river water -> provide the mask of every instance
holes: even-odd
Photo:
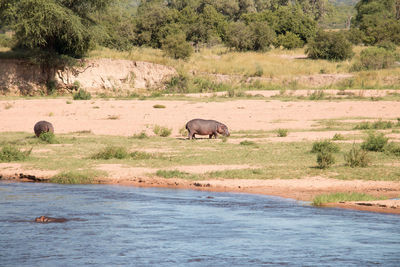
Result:
[[[275,197],[244,194],[217,193],[200,191],[96,185],[64,185],[32,183],[10,183],[0,182],[0,266],[261,266],[265,265],[302,266],[370,266],[374,265],[400,266],[400,216],[327,208],[317,208],[292,200]],[[71,219],[64,223],[33,223],[34,218],[42,215]]]

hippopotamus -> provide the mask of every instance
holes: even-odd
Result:
[[[195,134],[202,135],[209,135],[210,140],[213,136],[217,139],[217,133],[221,134],[224,136],[230,136],[230,134],[226,125],[217,121],[213,120],[195,119],[194,119],[187,122],[186,127],[188,131],[188,138],[190,139],[195,138]]]
[[[65,222],[68,220],[64,218],[55,218],[51,217],[41,216],[36,218],[35,217],[35,222],[42,223],[46,223],[55,222],[60,223]]]
[[[52,124],[50,122],[44,121],[38,121],[34,126],[34,131],[36,136],[39,137],[41,133],[45,132],[49,132],[54,133],[54,129]]]

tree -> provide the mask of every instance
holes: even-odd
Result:
[[[343,33],[339,32],[328,32],[320,31],[316,34],[315,38],[310,41],[306,50],[308,56],[313,59],[325,59],[338,61],[341,60],[350,59],[353,55],[352,49],[352,45],[345,37]]]
[[[162,42],[162,48],[166,53],[169,56],[176,59],[186,59],[190,57],[193,52],[193,48],[192,47],[187,41],[186,43],[185,35],[182,33],[178,33],[176,34],[172,34],[166,37]]]
[[[1,18],[8,22],[15,32],[15,37],[17,41],[17,46],[26,49],[37,49],[48,52],[71,56],[77,58],[81,57],[88,51],[92,44],[94,27],[95,25],[90,17],[93,12],[103,10],[113,0],[96,0],[80,1],[58,0],[3,0],[0,9]]]

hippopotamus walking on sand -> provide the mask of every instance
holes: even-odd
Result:
[[[217,133],[221,134],[224,136],[229,136],[230,134],[226,125],[217,121],[213,120],[194,119],[187,122],[186,127],[188,131],[188,138],[190,139],[195,138],[195,134],[202,135],[209,135],[210,140],[213,136],[217,139]]]
[[[44,121],[38,121],[34,126],[34,131],[36,136],[39,137],[41,133],[45,132],[49,132],[54,133],[54,129],[52,124],[50,122]]]

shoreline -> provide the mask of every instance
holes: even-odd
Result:
[[[322,182],[333,179],[320,178],[298,179],[282,180],[278,179],[272,180],[250,180],[228,179],[191,181],[177,178],[160,178],[156,177],[140,178],[132,177],[123,179],[113,178],[104,178],[96,179],[93,184],[113,185],[143,187],[167,188],[171,189],[196,190],[212,192],[241,193],[275,196],[300,201],[312,201],[313,197],[319,194],[332,193],[338,192],[335,186],[324,187],[314,182],[319,180]],[[336,203],[326,203],[318,208],[336,208],[390,214],[400,214],[400,199],[387,199],[389,200],[367,201],[344,202]],[[383,188],[376,188],[375,193],[379,192],[389,198],[395,198],[399,196],[400,189],[400,185],[393,182],[384,182],[380,181],[379,184],[392,186]],[[0,176],[0,181],[17,182],[47,182],[49,178],[37,178],[36,176],[22,175],[20,174],[21,178],[14,176]],[[358,187],[359,192],[364,192],[365,188],[356,185],[365,181],[342,181],[338,180],[339,185],[342,182],[346,183],[351,182],[355,184],[354,189]],[[373,189],[369,189],[369,194],[374,194]],[[314,184],[314,187],[307,188],[310,184]],[[393,189],[393,184],[398,185]],[[349,187],[346,191],[350,192]]]

